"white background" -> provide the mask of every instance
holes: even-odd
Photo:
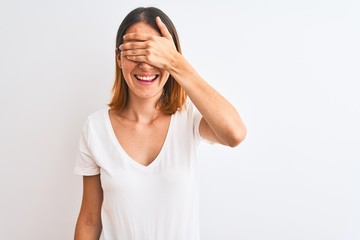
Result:
[[[59,240],[72,239],[74,227],[80,205],[82,188],[81,177],[72,173],[76,148],[81,128],[87,115],[107,105],[114,77],[114,48],[116,31],[121,21],[129,11],[138,6],[156,6],[165,11],[172,19],[178,30],[184,54],[206,80],[235,105],[249,129],[246,140],[235,149],[217,145],[201,144],[199,155],[201,163],[201,222],[202,240],[360,240],[360,126],[360,6],[359,1],[306,0],[288,1],[283,0],[267,1],[169,1],[31,0],[9,0],[0,2],[0,154],[1,165],[0,184],[0,238],[8,240]]]

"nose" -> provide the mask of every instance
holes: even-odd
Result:
[[[147,63],[143,62],[142,62],[140,63],[139,63],[138,67],[143,70],[147,70],[155,68],[153,66]]]

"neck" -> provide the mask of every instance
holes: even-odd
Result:
[[[160,116],[164,115],[156,106],[157,100],[151,99],[143,99],[135,98],[137,99],[129,98],[128,105],[124,110],[122,113],[123,117],[124,117],[132,121],[135,121],[141,123],[147,124],[151,123]]]

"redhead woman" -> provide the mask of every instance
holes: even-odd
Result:
[[[208,142],[234,147],[242,142],[246,134],[246,129],[236,109],[200,76],[182,54],[176,29],[168,16],[158,8],[151,7],[134,9],[125,17],[118,30],[116,40],[116,73],[112,97],[108,107],[97,111],[89,115],[85,122],[79,144],[79,148],[74,169],[75,173],[83,176],[83,198],[75,230],[75,240],[105,239],[103,240],[199,240],[199,191],[197,149],[200,142],[204,140]]]

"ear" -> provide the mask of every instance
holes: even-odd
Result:
[[[115,51],[116,57],[116,61],[117,65],[121,70],[122,67],[121,62],[122,64],[121,59],[121,55],[120,51]]]

